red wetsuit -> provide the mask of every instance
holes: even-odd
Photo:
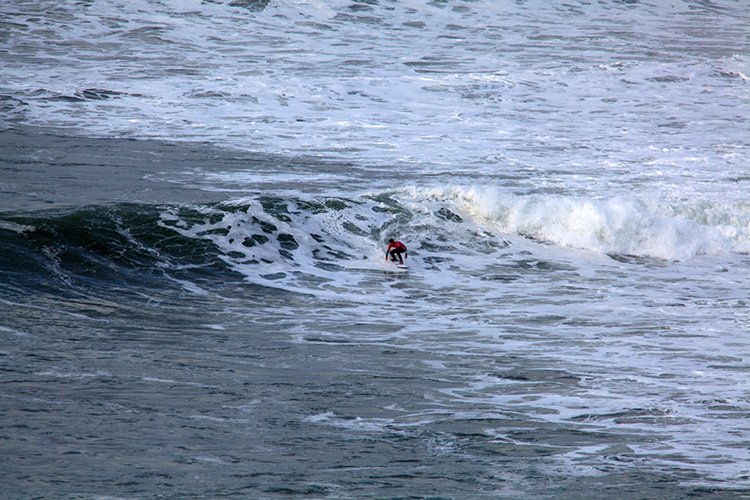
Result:
[[[403,260],[400,254],[405,254],[405,256],[408,256],[406,247],[403,243],[399,241],[394,242],[389,244],[386,250],[386,260],[389,253],[393,261],[398,260],[403,264]]]

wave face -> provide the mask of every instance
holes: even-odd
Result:
[[[164,276],[177,277],[184,274],[197,279],[203,274],[212,276],[223,269],[222,262],[209,250],[210,243],[194,239],[183,238],[171,231],[163,229],[158,225],[160,211],[158,207],[133,204],[108,207],[94,207],[6,218],[0,227],[4,236],[3,243],[14,251],[8,253],[8,270],[25,273],[50,276],[66,282],[99,282],[100,286],[122,283],[156,280]]]
[[[390,236],[410,241],[412,261],[441,273],[454,265],[471,268],[474,259],[496,260],[504,257],[510,244],[525,239],[610,257],[614,259],[631,257],[667,261],[680,261],[708,255],[724,255],[728,252],[748,252],[747,220],[750,215],[744,206],[705,206],[687,202],[671,204],[663,200],[631,199],[595,200],[557,196],[520,196],[487,189],[454,187],[443,189],[412,189],[365,194],[355,198],[327,197],[278,197],[262,196],[204,208],[201,218],[190,212],[186,215],[177,210],[162,215],[162,224],[189,238],[210,240],[219,249],[226,263],[255,283],[304,289],[316,282],[336,282],[347,267],[380,262],[382,247]]]

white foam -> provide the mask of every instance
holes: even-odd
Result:
[[[144,376],[141,380],[148,382],[153,382],[174,385],[214,389],[220,387],[216,385],[205,384],[194,382],[174,380],[172,379],[164,379],[157,377]]]
[[[387,419],[352,417],[354,418],[344,418],[337,416],[335,412],[330,411],[319,414],[308,416],[304,420],[311,423],[322,424],[351,431],[358,432],[374,433],[393,432],[389,427],[391,420]]]
[[[21,224],[14,223],[9,221],[0,220],[0,229],[12,231],[21,234],[25,232],[30,232],[36,230],[33,226]]]
[[[47,370],[35,373],[35,375],[52,377],[57,378],[81,379],[100,378],[108,378],[112,376],[112,374],[105,370],[98,370],[94,372],[65,371],[57,369]]]
[[[27,337],[30,335],[29,333],[10,328],[6,327],[0,325],[0,332],[11,334],[11,335],[19,337]],[[3,303],[10,304],[6,302],[5,302]]]
[[[333,200],[335,206],[347,207],[342,209],[326,208],[326,199],[278,199],[284,213],[274,214],[272,208],[265,208],[260,199],[246,198],[229,203],[224,207],[211,210],[200,207],[206,214],[206,223],[186,222],[173,210],[163,214],[163,225],[188,237],[211,240],[222,252],[222,258],[234,269],[244,275],[249,282],[280,289],[336,299],[345,294],[357,302],[372,291],[370,287],[379,285],[373,282],[363,289],[363,281],[368,281],[369,271],[394,272],[401,271],[383,263],[383,249],[378,242],[363,233],[377,226],[377,220],[367,219],[362,215],[374,204],[366,200]],[[308,203],[319,205],[322,209],[311,212],[299,205]],[[401,290],[392,290],[394,297],[405,295]]]
[[[669,260],[684,260],[700,255],[724,254],[728,251],[746,252],[750,243],[750,213],[744,204],[713,203],[702,200],[691,201],[655,199],[647,196],[614,197],[608,199],[544,194],[518,195],[496,188],[467,188],[455,187],[438,193],[442,197],[453,200],[462,212],[472,215],[476,220],[505,233],[523,235],[565,246],[598,252],[651,257]]]
[[[537,171],[533,185],[596,191],[627,192],[645,187],[668,190],[711,190],[716,178],[741,173],[747,147],[747,129],[737,117],[742,115],[750,64],[746,56],[720,47],[734,47],[732,36],[747,18],[730,4],[705,22],[717,25],[695,40],[702,49],[679,49],[683,26],[669,22],[675,16],[689,16],[695,7],[683,1],[670,5],[596,5],[575,14],[573,9],[477,2],[457,11],[437,4],[413,2],[371,7],[375,23],[357,22],[345,2],[271,2],[264,11],[252,13],[227,4],[192,1],[175,5],[140,1],[98,4],[79,10],[56,4],[66,21],[49,19],[50,40],[33,31],[16,30],[6,46],[14,63],[6,68],[5,92],[25,99],[24,119],[37,124],[59,124],[102,134],[204,141],[267,152],[331,156],[383,166],[405,161],[414,173],[430,172],[421,165],[446,165],[451,171],[484,172]],[[631,43],[638,33],[662,33],[677,40],[671,57],[643,57],[642,51],[661,50]],[[556,28],[561,38],[570,37],[578,47],[555,46],[536,38],[560,15],[568,20]],[[71,97],[87,88],[107,88],[123,94],[106,100],[73,101],[49,97]],[[25,62],[24,55],[33,50],[46,53],[45,61]],[[4,14],[23,23],[28,13],[6,8]],[[97,57],[96,42],[106,43],[112,58]],[[367,52],[366,64],[355,55]]]

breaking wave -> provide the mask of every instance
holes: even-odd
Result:
[[[1,217],[0,232],[7,255],[4,268],[8,276],[35,269],[29,276],[53,276],[65,282],[163,280],[199,284],[218,280],[243,280],[256,285],[312,294],[338,293],[343,288],[356,291],[369,273],[388,270],[383,258],[384,241],[393,236],[408,244],[411,267],[429,272],[471,271],[541,245],[604,254],[618,260],[630,257],[669,262],[729,252],[747,253],[750,248],[750,206],[687,202],[677,203],[643,198],[621,199],[590,199],[550,195],[517,195],[496,189],[449,187],[437,189],[406,189],[344,197],[264,195],[205,205],[159,205],[125,204]]]

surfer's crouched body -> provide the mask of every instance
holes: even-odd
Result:
[[[389,243],[386,252],[386,261],[390,253],[391,260],[394,261],[398,260],[401,265],[405,262],[400,254],[404,254],[404,257],[408,257],[407,250],[406,246],[401,242],[393,239],[389,239]]]

